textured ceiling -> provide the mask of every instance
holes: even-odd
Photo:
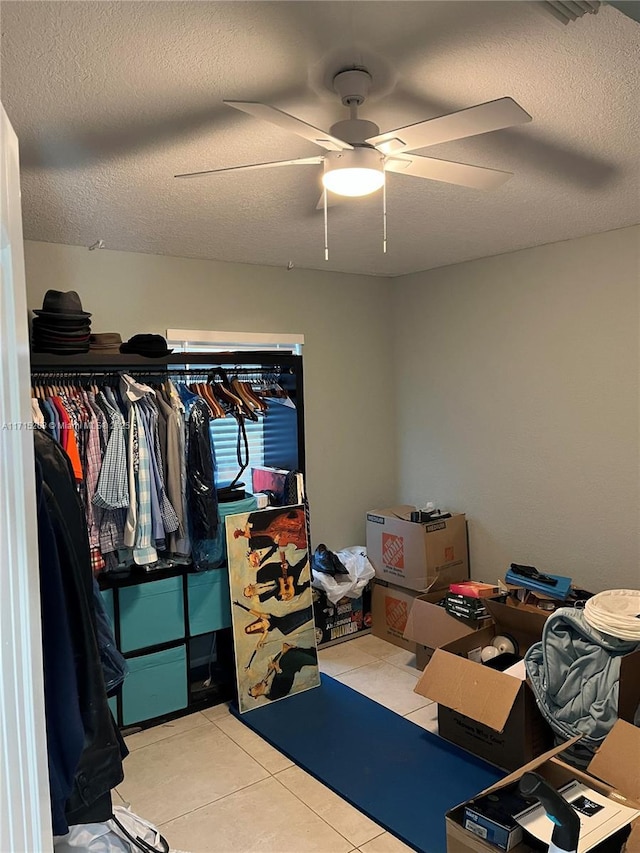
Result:
[[[25,237],[86,246],[102,237],[107,248],[250,263],[337,270],[392,276],[629,225],[640,221],[640,107],[638,102],[640,26],[609,6],[564,28],[535,4],[510,2],[12,2],[2,2],[2,100],[22,143]],[[322,153],[311,143],[224,106],[221,99],[264,100],[325,129],[347,113],[325,86],[334,73],[352,64],[366,64],[374,74],[374,93],[360,113],[384,130],[509,95],[534,117],[530,124],[424,150],[420,153],[515,172],[510,182],[489,193],[393,174],[388,177],[388,253],[383,256],[381,195],[350,201],[329,210],[330,261],[323,261],[323,212],[316,212],[320,167],[308,166],[177,181],[175,173]]]

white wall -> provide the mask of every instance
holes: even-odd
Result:
[[[119,331],[124,339],[137,332],[163,333],[169,328],[291,333],[304,333],[305,405],[308,486],[314,545],[324,540],[333,549],[364,543],[364,515],[368,509],[393,500],[396,490],[396,462],[394,454],[395,413],[384,397],[392,385],[390,317],[391,311],[391,285],[386,279],[312,271],[284,269],[102,250],[26,241],[25,247],[28,307],[39,308],[47,288],[79,291],[85,310],[91,311],[93,331]]]
[[[511,561],[532,564],[544,570],[566,573],[589,589],[640,585],[639,412],[639,343],[640,227],[634,227],[407,276],[397,282],[394,297],[398,435],[399,493],[403,500],[420,503],[430,498],[469,515],[472,575],[489,580],[502,576]]]

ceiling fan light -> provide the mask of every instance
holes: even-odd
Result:
[[[323,177],[323,183],[327,190],[343,196],[358,197],[370,194],[381,188],[384,183],[384,171],[365,168],[348,168],[346,169],[332,170],[325,173]]]
[[[357,148],[352,151],[336,152],[328,152],[325,158],[324,174],[322,179],[324,187],[331,192],[348,197],[359,197],[371,194],[383,186],[385,179],[383,159],[379,152],[372,148]]]

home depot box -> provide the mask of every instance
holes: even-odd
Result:
[[[438,592],[421,594],[414,599],[409,613],[404,634],[404,638],[415,643],[416,657],[416,668],[423,670],[431,658],[435,649],[473,633],[480,627],[477,622],[459,619],[447,613],[446,609],[437,603],[446,597],[447,591],[443,590]],[[482,623],[482,627],[486,627],[486,623]]]
[[[585,771],[581,771],[564,763],[558,755],[579,738],[575,738],[550,750],[527,764],[467,802],[455,807],[446,814],[447,853],[495,853],[496,848],[465,828],[465,806],[482,796],[496,791],[518,781],[525,772],[534,771],[543,776],[553,787],[557,788],[575,779],[607,797],[632,808],[640,808],[640,730],[634,726],[618,720]],[[632,823],[631,834],[626,843],[626,853],[640,853],[640,818]],[[532,847],[523,841],[511,849],[510,853],[529,853]]]
[[[449,583],[469,578],[469,566],[465,514],[456,514],[446,519],[427,524],[422,524],[409,521],[410,513],[416,509],[408,504],[367,513],[367,530],[366,534],[367,556],[375,569],[377,577],[396,585],[420,592],[435,591],[448,588]]]
[[[438,703],[439,735],[500,767],[513,770],[546,750],[553,741],[552,731],[538,710],[532,690],[526,682],[476,662],[480,648],[490,644],[494,636],[507,633],[517,642],[520,654],[524,654],[531,644],[540,640],[547,614],[522,611],[518,608],[488,600],[487,605],[495,624],[453,641],[435,651],[416,686],[416,692]]]
[[[414,641],[404,636],[411,608],[415,598],[420,593],[381,581],[376,578],[373,583],[372,602],[372,616],[371,633],[376,636],[406,650],[413,652],[416,646]]]

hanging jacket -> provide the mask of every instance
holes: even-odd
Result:
[[[113,721],[108,704],[98,646],[93,594],[93,579],[87,530],[81,502],[75,487],[73,471],[69,459],[59,445],[43,431],[34,431],[36,458],[41,467],[45,500],[51,521],[62,573],[63,586],[75,663],[79,706],[84,730],[84,746],[74,777],[73,789],[67,803],[66,816],[69,824],[107,819],[111,810],[110,791],[124,779],[122,760],[127,755],[127,750]],[[91,810],[95,804],[95,817]]]
[[[193,539],[214,539],[218,528],[217,495],[215,486],[209,427],[210,419],[208,405],[203,401],[197,400],[193,405],[189,414],[187,460],[188,492],[190,519],[192,526]]]
[[[65,805],[73,789],[75,775],[84,744],[84,729],[79,703],[75,663],[60,563],[53,529],[46,502],[40,465],[36,463],[37,516],[43,665],[48,766],[53,834],[66,833]]]

